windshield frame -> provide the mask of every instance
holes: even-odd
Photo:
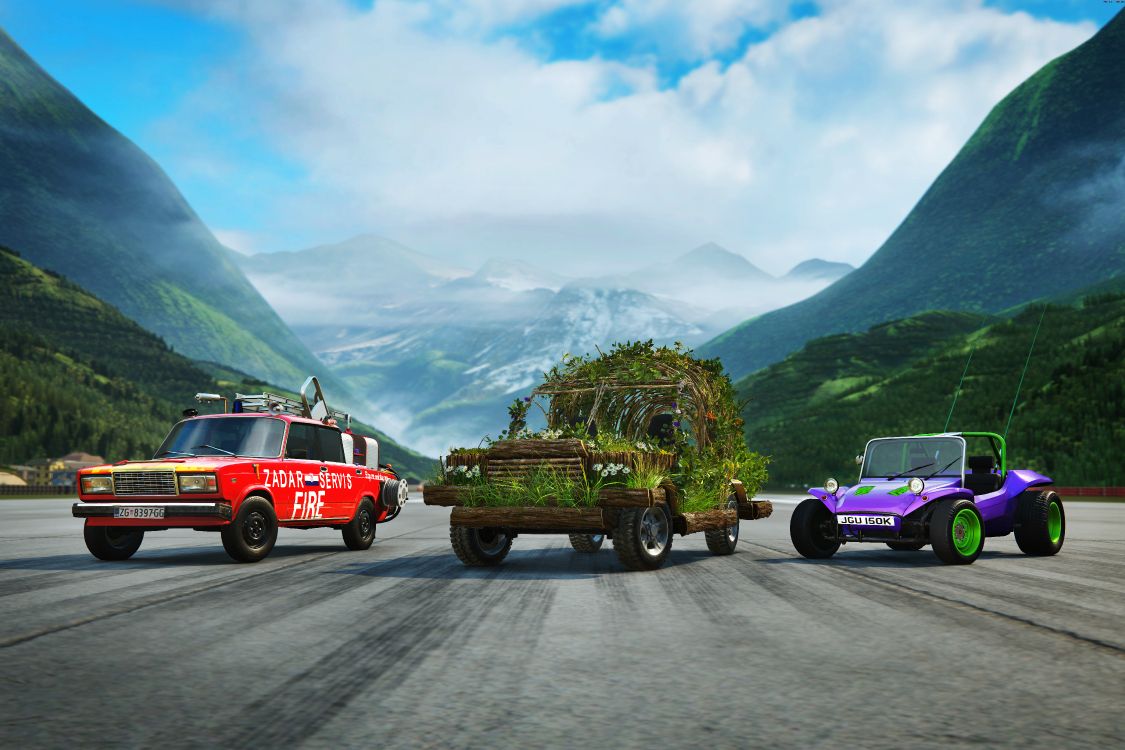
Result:
[[[209,459],[222,458],[274,459],[281,457],[284,453],[288,429],[288,421],[275,416],[258,415],[256,414],[243,416],[234,414],[219,414],[214,416],[196,417],[180,420],[171,428],[154,453],[152,460],[163,460],[179,458],[205,458]],[[272,421],[281,424],[281,436],[277,454],[271,455],[253,455],[238,453],[232,454],[222,453],[185,453],[165,447],[172,435],[186,423],[193,422],[217,421],[223,419],[231,419],[244,420],[251,419]]]
[[[859,481],[869,480],[878,481],[887,481],[886,475],[869,475],[865,474],[868,464],[868,458],[871,445],[876,442],[894,440],[921,440],[948,439],[960,442],[961,446],[961,457],[959,477],[962,486],[964,486],[967,455],[967,445],[963,436],[959,434],[937,434],[933,435],[913,435],[880,437],[869,440],[865,446],[860,472]],[[897,479],[908,480],[914,476],[925,479],[926,472],[941,467],[928,466],[918,470],[917,474],[904,474]],[[955,475],[946,475],[938,474],[931,479],[952,478]]]

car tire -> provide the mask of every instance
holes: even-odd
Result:
[[[943,562],[949,564],[970,564],[975,561],[983,549],[985,537],[985,531],[983,519],[975,504],[967,498],[948,498],[937,502],[930,519],[929,535],[931,545],[936,556]]]
[[[731,494],[728,499],[726,509],[736,511],[736,519],[733,526],[715,530],[708,530],[704,532],[706,543],[710,553],[717,555],[729,555],[734,553],[738,542],[739,530],[739,521],[737,517],[738,504],[736,495]]]
[[[363,498],[358,507],[354,516],[349,523],[342,527],[341,531],[344,543],[349,550],[359,551],[369,549],[374,541],[376,532],[374,503],[368,498]]]
[[[1047,556],[1056,554],[1062,547],[1065,539],[1066,523],[1062,500],[1054,490],[1031,489],[1018,496],[1014,531],[1016,543],[1021,551],[1030,556]]]
[[[599,551],[603,544],[605,539],[605,534],[569,534],[569,540],[571,545],[575,551],[583,553],[594,553]]]
[[[896,551],[919,551],[926,545],[926,541],[918,541],[914,542],[888,542],[886,543],[889,548]]]
[[[131,558],[142,544],[145,531],[129,527],[115,526],[91,526],[88,520],[84,527],[84,538],[87,548],[96,558],[106,561],[121,561]]]
[[[458,558],[467,566],[474,567],[496,566],[500,564],[508,554],[512,546],[512,537],[500,529],[491,528],[451,527],[450,532],[451,545]]]
[[[249,497],[242,502],[232,522],[221,529],[221,535],[224,548],[230,557],[239,562],[257,562],[266,557],[272,549],[276,541],[278,530],[278,522],[273,506],[263,497]]]
[[[613,547],[621,564],[629,570],[655,570],[663,565],[671,549],[673,540],[673,519],[666,503],[658,503],[644,508],[625,508],[620,511],[612,537]]]
[[[807,498],[794,509],[790,523],[791,540],[798,553],[809,559],[827,559],[832,557],[840,547],[839,541],[826,535],[826,527],[830,526],[834,528],[833,514],[817,498]]]

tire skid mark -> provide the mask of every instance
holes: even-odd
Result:
[[[832,570],[863,579],[875,585],[899,590],[920,597],[942,602],[951,605],[965,608],[1048,632],[1107,650],[1118,656],[1125,655],[1125,647],[1097,638],[1081,634],[1074,631],[1038,622],[1029,618],[1007,613],[950,596],[935,593],[859,571],[852,567],[841,565]],[[757,545],[774,552],[785,553],[785,551],[760,544]]]

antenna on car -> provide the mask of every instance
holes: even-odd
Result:
[[[1045,314],[1047,307],[1045,303],[1038,323],[1035,331],[1023,369],[1019,381],[1003,436],[1006,439],[1014,414],[1018,401],[1019,396],[1035,345]]]
[[[962,374],[959,382],[956,388],[950,410],[949,411],[945,425],[942,431],[943,433],[948,431],[950,421],[966,375],[972,358],[975,351],[975,344],[971,349]]]

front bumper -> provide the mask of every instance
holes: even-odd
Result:
[[[163,508],[164,513],[163,518],[202,518],[224,520],[230,520],[232,516],[231,504],[216,502],[144,503],[95,502],[77,502],[72,505],[72,515],[77,518],[103,518],[112,519],[116,517],[115,508]],[[123,519],[119,520],[141,520],[135,518]]]

